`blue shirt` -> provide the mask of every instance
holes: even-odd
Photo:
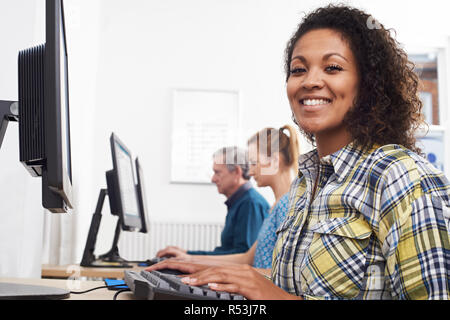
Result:
[[[247,252],[256,240],[260,229],[270,209],[270,206],[263,196],[258,193],[251,185],[249,181],[238,189],[225,203],[228,208],[224,229],[221,234],[221,246],[216,247],[213,251],[187,251],[188,254],[197,255],[221,255]]]
[[[272,260],[273,250],[275,246],[277,239],[276,231],[281,224],[284,220],[288,210],[289,196],[288,192],[280,198],[280,199],[276,204],[267,218],[265,219],[258,236],[256,248],[253,265],[255,268],[259,268],[270,269],[272,265]]]

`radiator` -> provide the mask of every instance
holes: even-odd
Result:
[[[177,246],[189,250],[213,250],[216,246],[220,245],[220,238],[223,227],[222,223],[183,223],[161,222],[150,222],[149,230],[147,233],[131,232],[121,232],[119,243],[119,252],[121,257],[129,261],[140,260],[145,260],[156,256],[157,251],[169,245]]]

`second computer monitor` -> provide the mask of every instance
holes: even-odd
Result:
[[[112,132],[110,139],[113,164],[113,169],[107,172],[108,195],[110,202],[111,213],[118,215],[122,222],[122,229],[131,231],[140,230],[142,226],[137,194],[134,180],[132,156],[130,151],[120,139]]]

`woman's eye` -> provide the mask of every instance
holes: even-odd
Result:
[[[331,66],[327,66],[326,69],[327,72],[333,72],[342,71],[343,69],[343,68],[337,65],[329,65]]]
[[[307,71],[305,70],[307,69],[301,68],[293,68],[290,70],[290,74],[292,75],[297,74],[301,74]]]

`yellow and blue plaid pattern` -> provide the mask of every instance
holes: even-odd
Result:
[[[365,151],[350,144],[332,155],[319,159],[316,149],[301,156],[299,162],[299,175],[291,187],[288,214],[284,222],[277,230],[278,238],[273,254],[272,279],[277,285],[290,293],[313,299],[449,299],[450,246],[449,242],[450,198],[450,185],[446,177],[420,156],[398,145],[389,145]],[[318,174],[318,184],[315,198],[311,199],[313,184]]]

